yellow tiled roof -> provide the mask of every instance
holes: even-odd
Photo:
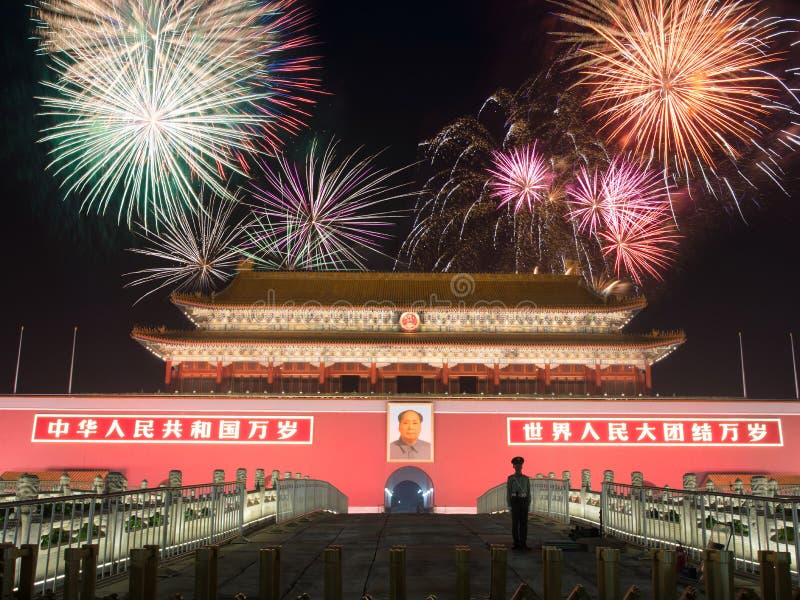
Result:
[[[258,271],[242,270],[223,291],[211,296],[175,294],[172,301],[180,304],[226,306],[367,306],[449,308],[495,307],[500,308],[594,308],[602,310],[626,308],[642,308],[646,303],[644,297],[619,300],[605,299],[586,287],[579,276],[560,275],[476,273],[464,274],[439,273]]]

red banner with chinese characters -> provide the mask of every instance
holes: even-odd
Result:
[[[507,436],[509,445],[624,446],[784,446],[780,419],[684,418],[647,418],[625,417],[559,418],[546,417],[538,418],[507,417]]]
[[[203,443],[226,444],[311,444],[313,440],[313,416],[259,415],[184,415],[143,414],[131,415],[81,414],[36,414],[34,420],[32,442],[124,443],[176,443],[191,444]]]

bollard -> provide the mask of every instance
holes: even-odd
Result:
[[[327,546],[323,553],[324,573],[324,596],[325,600],[342,600],[343,593],[342,580],[342,563],[341,559],[342,553],[342,547],[338,545]]]
[[[406,565],[405,546],[392,546],[389,551],[390,585],[390,600],[406,600],[407,595],[406,590]]]
[[[597,547],[596,552],[597,576],[598,600],[618,600],[620,596],[620,551],[617,549]]]
[[[280,560],[281,550],[280,546],[262,548],[259,551],[259,596],[260,600],[280,600]]]
[[[455,546],[456,564],[456,600],[470,600],[470,556],[471,550],[469,546]]]
[[[156,598],[157,590],[157,575],[159,559],[159,545],[148,545],[143,548],[135,548],[130,550],[129,582],[129,600],[151,600]]]
[[[266,486],[266,476],[264,468],[257,468],[255,471],[255,490],[263,492]]]
[[[791,587],[790,556],[788,552],[780,552],[759,550],[758,555],[758,560],[760,564],[760,581],[761,597],[765,599],[770,598],[777,600],[791,600],[792,591]]]
[[[23,544],[20,549],[16,552],[16,556],[21,559],[18,589],[16,596],[17,600],[33,600],[34,596],[34,586],[36,579],[36,570],[39,547],[37,544]]]
[[[674,600],[677,593],[677,577],[676,560],[677,558],[675,550],[651,550],[650,555],[652,563],[652,574],[653,600]]]
[[[544,546],[542,549],[543,573],[543,600],[561,600],[562,578],[562,562],[563,558],[561,548],[550,546]]]
[[[490,546],[491,565],[490,582],[490,598],[493,600],[504,600],[506,592],[507,549],[505,545],[493,545]]]
[[[0,546],[0,599],[5,600],[12,600],[14,597],[15,572],[16,556],[16,549],[12,543],[2,543]]]
[[[85,545],[80,548],[67,548],[64,553],[64,579],[63,600],[94,600],[95,594],[97,559],[99,552],[99,544]]]
[[[732,552],[723,550],[703,550],[704,575],[706,582],[706,598],[709,600],[732,600],[734,591],[733,578],[733,556]]]
[[[521,582],[511,597],[511,600],[538,600],[536,595],[532,589],[525,582]]]
[[[216,600],[217,596],[217,573],[219,546],[211,545],[196,549],[195,554],[195,592],[194,596],[195,600]]]

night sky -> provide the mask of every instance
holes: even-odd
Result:
[[[20,1],[2,2],[2,72],[0,155],[2,161],[0,239],[3,259],[2,315],[0,319],[0,393],[11,393],[20,325],[25,324],[19,394],[63,394],[67,387],[73,326],[79,326],[73,392],[84,393],[157,391],[162,385],[163,364],[129,338],[134,324],[190,327],[163,294],[132,306],[140,294],[123,286],[122,274],[143,265],[124,249],[131,245],[130,235],[111,218],[79,214],[75,203],[63,202],[53,175],[45,170],[47,146],[38,142],[37,95],[42,91],[37,82],[46,75],[43,58],[35,55],[26,8]],[[382,156],[384,166],[396,168],[415,161],[418,144],[458,116],[476,113],[485,98],[499,87],[517,88],[556,48],[547,31],[555,24],[547,5],[539,0],[469,1],[442,0],[396,3],[346,0],[313,3],[323,86],[327,92],[315,109],[308,134],[288,144],[289,153],[305,147],[312,133],[326,139],[334,133],[346,149],[387,150]],[[791,198],[771,189],[747,210],[748,225],[736,218],[719,218],[700,239],[694,239],[662,287],[650,294],[650,306],[632,322],[629,331],[685,329],[688,343],[654,368],[655,391],[663,395],[737,396],[742,394],[737,331],[743,332],[748,392],[752,398],[788,398],[794,396],[789,331],[800,337],[798,310],[800,198],[796,160],[788,180]],[[376,261],[375,268],[390,268]]]

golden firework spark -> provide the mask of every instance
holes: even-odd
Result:
[[[557,2],[567,10],[561,17],[584,28],[582,32],[561,34],[566,40],[579,44],[581,83],[592,88],[586,103],[600,105],[597,115],[610,140],[644,155],[656,155],[665,163],[675,160],[691,172],[697,160],[713,168],[720,151],[733,158],[739,157],[741,147],[760,135],[764,118],[773,111],[769,103],[780,85],[774,76],[764,70],[765,66],[780,59],[780,54],[771,50],[768,41],[776,32],[779,20],[764,17],[754,4],[727,0],[564,0]]]

